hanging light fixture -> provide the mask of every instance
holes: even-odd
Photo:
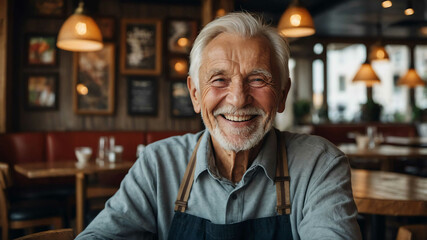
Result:
[[[84,5],[83,1],[80,1],[78,6],[73,15],[70,16],[64,23],[59,31],[57,43],[57,47],[69,51],[74,51],[81,52],[94,51],[99,50],[103,48],[102,35],[100,30],[98,26],[94,20],[89,16],[84,13]]]
[[[412,15],[414,14],[414,10],[412,6],[412,2],[411,0],[407,0],[407,6],[405,10],[404,9],[404,14],[408,16]]]
[[[312,17],[311,16],[307,9],[302,6],[299,0],[293,0],[293,1],[280,18],[278,26],[278,31],[282,36],[289,37],[303,37],[312,35],[315,33],[315,29]]]
[[[369,56],[369,60],[372,61],[389,61],[389,56],[384,46],[380,44],[376,46],[373,46]]]
[[[379,78],[373,69],[371,65],[368,61],[368,60],[363,63],[354,77],[352,81],[353,83],[362,82],[368,87],[372,87],[375,84],[377,84],[381,82]]]
[[[374,61],[389,61],[389,56],[383,44],[382,43],[382,30],[380,20],[381,22],[380,18],[378,21],[377,28],[377,34],[379,39],[377,43],[373,46],[372,45],[371,50],[369,55],[369,59],[371,62]]]
[[[383,0],[381,5],[382,5],[383,8],[388,8],[392,6],[392,1],[390,0]]]
[[[414,66],[414,47],[411,47],[410,67],[409,68],[407,73],[399,79],[397,84],[400,85],[405,85],[409,87],[410,88],[414,88],[418,86],[423,86],[426,84],[425,83],[417,73]]]
[[[421,78],[416,71],[414,67],[411,67],[406,74],[399,79],[397,84],[400,85],[405,85],[411,88],[413,88],[419,86],[424,86],[425,84],[425,83]]]

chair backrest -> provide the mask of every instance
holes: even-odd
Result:
[[[403,226],[399,227],[398,232],[396,239],[397,240],[423,240],[427,239],[427,225],[405,225],[407,226]]]
[[[71,229],[62,229],[45,231],[37,233],[31,234],[15,239],[16,240],[71,240],[75,238],[74,234],[73,229],[69,228]]]
[[[11,177],[9,165],[6,163],[0,162],[0,188],[4,190],[10,186],[11,184]]]
[[[11,183],[11,179],[9,165],[6,163],[0,162],[0,224],[2,227],[2,239],[8,239],[7,236],[7,232],[9,227],[8,214],[9,216],[9,205],[7,193],[7,189]]]

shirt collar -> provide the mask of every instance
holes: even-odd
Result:
[[[262,167],[262,168],[269,179],[270,179],[273,183],[276,175],[276,171],[277,143],[277,139],[275,130],[273,128],[265,135],[263,145],[259,153],[252,164],[251,168],[258,166]]]
[[[275,177],[276,171],[277,144],[277,139],[276,134],[273,127],[266,135],[264,139],[263,145],[258,155],[255,159],[251,166],[248,170],[259,166],[263,169],[268,178],[273,182]],[[205,130],[203,135],[200,137],[202,138],[197,152],[197,159],[194,178],[196,181],[201,173],[209,170],[209,159],[213,158],[211,139],[209,131]]]

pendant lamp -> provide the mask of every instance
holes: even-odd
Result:
[[[404,14],[408,16],[410,16],[414,14],[415,12],[412,6],[412,2],[411,0],[407,0],[407,5],[404,11]]]
[[[360,82],[364,82],[367,87],[372,87],[373,85],[381,82],[379,78],[373,69],[371,65],[367,60],[365,63],[363,63],[354,77],[352,81],[354,83]]]
[[[372,49],[369,56],[369,60],[372,61],[389,61],[389,56],[384,46],[380,44],[377,45],[372,47]]]
[[[303,37],[312,35],[315,33],[315,29],[312,17],[311,16],[307,9],[302,6],[299,0],[293,0],[293,1],[280,18],[278,26],[278,31],[282,36],[287,37]]]
[[[392,1],[390,0],[383,0],[381,5],[382,5],[383,8],[388,8],[392,6]]]
[[[83,1],[80,1],[78,6],[73,15],[72,15],[65,21],[60,30],[58,35],[57,46],[58,48],[70,51],[82,52],[95,51],[99,50],[103,48],[102,35],[100,30],[94,19],[84,13],[84,5]]]
[[[406,74],[399,79],[397,84],[400,85],[405,85],[411,88],[414,88],[418,86],[424,86],[425,84],[425,83],[417,73],[413,66],[411,67]]]
[[[370,62],[375,61],[389,61],[389,56],[383,44],[382,43],[382,33],[381,16],[382,15],[378,14],[378,22],[376,26],[377,34],[378,39],[379,39],[377,43],[371,47],[371,50],[369,56],[369,60]]]
[[[410,67],[409,68],[407,73],[399,79],[397,84],[400,85],[404,85],[410,88],[414,88],[418,86],[423,86],[426,84],[425,83],[417,73],[414,66],[414,54],[415,52],[414,47],[411,47]]]

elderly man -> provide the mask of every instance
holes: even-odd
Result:
[[[278,35],[276,31],[247,13],[234,13],[215,20],[207,25],[198,36],[190,55],[191,64],[188,85],[195,112],[201,113],[207,130],[198,133],[165,139],[148,146],[124,179],[119,190],[106,204],[105,208],[77,239],[310,239],[361,239],[356,217],[357,213],[352,196],[349,165],[345,155],[324,139],[317,137],[276,131],[272,126],[276,112],[283,112],[290,85],[288,70],[289,48],[285,40]]]

